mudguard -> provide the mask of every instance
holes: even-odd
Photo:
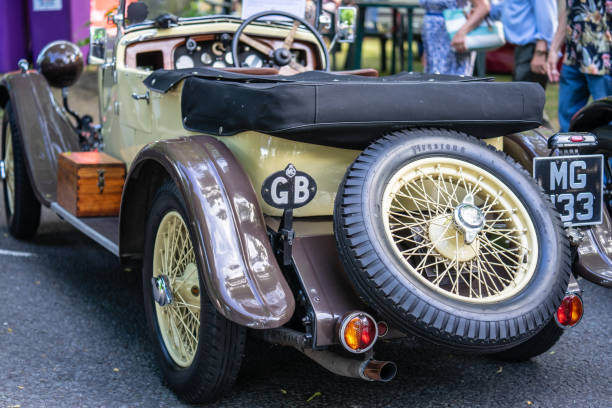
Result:
[[[219,312],[228,319],[240,325],[260,329],[276,328],[287,322],[294,313],[295,300],[274,255],[266,230],[266,226],[253,187],[241,166],[224,144],[209,136],[195,136],[156,142],[144,147],[131,165],[123,193],[120,217],[120,254],[123,259],[141,257],[144,246],[144,228],[147,210],[161,180],[169,176],[179,188],[184,199],[194,240],[195,252],[202,271],[208,295]]]
[[[504,152],[522,165],[527,171],[532,172],[532,162],[534,157],[547,156],[550,154],[547,141],[549,137],[553,135],[554,131],[541,127],[533,130],[519,133],[510,134],[504,137]]]
[[[612,96],[611,96],[595,101],[583,108],[575,114],[570,123],[570,131],[591,131],[597,127],[609,124],[612,120]]]
[[[28,173],[38,200],[45,206],[56,200],[57,168],[57,157],[58,153],[69,151],[79,151],[78,136],[67,118],[63,109],[56,103],[50,88],[45,78],[36,71],[31,70],[24,73],[20,72],[8,73],[0,79],[0,105],[3,109],[10,100],[21,133]]]

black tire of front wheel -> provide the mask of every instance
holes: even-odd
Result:
[[[559,327],[553,318],[541,331],[527,341],[507,350],[493,354],[492,357],[501,361],[516,362],[526,361],[544,353],[554,346],[558,342],[565,330]]]
[[[437,343],[464,350],[491,353],[514,347],[535,335],[551,320],[566,291],[571,269],[569,245],[557,213],[527,172],[506,155],[474,138],[455,131],[436,129],[420,129],[392,133],[372,143],[354,162],[347,171],[336,198],[334,216],[335,235],[344,268],[364,302],[399,329],[416,334]],[[426,157],[449,157],[469,162],[494,175],[510,188],[521,201],[528,213],[536,230],[537,241],[540,246],[535,271],[526,287],[516,295],[497,303],[475,304],[454,299],[436,292],[416,278],[404,273],[384,235],[380,213],[380,202],[385,186],[393,174],[409,162]]]
[[[15,181],[13,203],[13,212],[10,211],[8,203],[7,180],[4,180],[3,187],[4,204],[7,223],[9,231],[13,237],[20,239],[28,239],[34,236],[40,223],[41,209],[41,205],[36,197],[27,171],[22,143],[21,133],[12,108],[10,100],[6,105],[2,125],[2,158],[5,158],[5,142],[7,135],[7,130],[9,126],[11,131],[13,151],[14,177]]]
[[[158,226],[166,213],[174,210],[179,212],[188,225],[184,202],[178,189],[174,183],[169,182],[161,187],[156,194],[147,220],[145,240],[145,253],[142,272],[142,280],[145,310],[149,330],[163,374],[170,388],[184,401],[195,404],[209,403],[219,399],[231,389],[238,374],[243,356],[246,334],[246,329],[226,319],[218,313],[210,301],[204,288],[201,292],[200,327],[198,344],[194,360],[189,367],[183,368],[176,365],[167,352],[159,330],[152,293],[151,282],[153,263],[153,253]],[[202,287],[204,279],[201,266],[198,261],[198,272]],[[193,234],[190,230],[190,236],[193,243]]]

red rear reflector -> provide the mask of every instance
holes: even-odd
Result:
[[[377,324],[378,330],[378,336],[380,337],[384,337],[388,332],[388,327],[387,323],[383,321],[379,321]]]
[[[570,294],[565,296],[561,304],[558,309],[556,314],[557,320],[559,324],[565,327],[570,327],[574,326],[579,322],[582,317],[583,313],[583,304],[580,296],[574,294]]]
[[[573,142],[583,142],[585,140],[584,137],[585,136],[578,135],[574,135],[570,137],[570,141]]]

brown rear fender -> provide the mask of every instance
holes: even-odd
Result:
[[[24,73],[18,72],[9,73],[0,78],[0,105],[3,109],[10,100],[10,102],[20,130],[28,173],[38,200],[45,206],[49,206],[51,202],[56,201],[57,167],[57,157],[58,153],[69,151],[79,151],[78,136],[66,117],[62,108],[56,104],[46,79],[36,71],[31,70]]]
[[[532,171],[532,164],[534,157],[549,156],[550,152],[547,141],[554,132],[544,127],[541,127],[536,129],[519,133],[516,133],[504,136],[504,152],[521,164],[530,174]]]
[[[608,125],[612,120],[612,96],[608,96],[608,97],[597,100],[588,105],[575,114],[570,123],[570,131],[591,131],[600,126]]]
[[[207,136],[194,136],[184,138],[161,141],[147,145],[138,155],[131,166],[123,193],[120,217],[120,255],[124,261],[141,258],[144,250],[144,234],[147,214],[157,189],[168,177],[178,186],[184,199],[199,264],[203,272],[208,295],[219,312],[228,319],[240,325],[260,329],[276,328],[286,323],[292,317],[295,307],[295,300],[278,264],[269,241],[263,217],[254,189],[242,167],[226,146],[214,138]]]

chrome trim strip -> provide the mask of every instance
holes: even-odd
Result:
[[[51,210],[55,212],[58,216],[70,224],[103,247],[118,257],[119,255],[119,250],[118,246],[110,240],[99,233],[63,208],[56,202],[51,202]]]

